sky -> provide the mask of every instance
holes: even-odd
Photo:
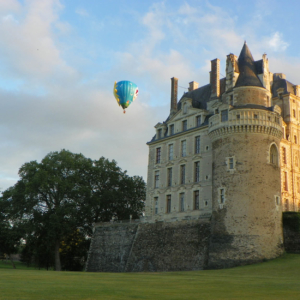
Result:
[[[226,54],[233,53],[238,56],[246,40],[255,60],[261,59],[263,53],[267,53],[271,72],[285,73],[288,80],[295,84],[300,84],[300,55],[299,20],[300,2],[291,0],[283,2],[279,0],[242,1],[238,0],[189,0],[185,1],[171,0],[162,1],[110,0],[0,0],[0,190],[2,191],[15,184],[18,179],[18,170],[24,163],[35,160],[39,161],[50,152],[65,149],[96,160],[102,156],[110,160],[114,159],[122,169],[127,171],[130,176],[137,175],[147,180],[148,148],[146,144],[155,134],[154,126],[169,116],[171,77],[179,78],[179,100],[191,81],[196,81],[201,86],[209,83],[210,61],[216,58],[221,60],[221,78],[225,73]],[[114,81],[131,80],[139,86],[139,96],[124,115],[114,98],[113,89]]]

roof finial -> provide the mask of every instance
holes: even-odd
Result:
[[[247,44],[245,39],[244,44]]]

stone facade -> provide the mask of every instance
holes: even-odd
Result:
[[[175,77],[171,79],[171,100],[170,113],[166,121],[155,125],[156,134],[149,144],[148,177],[145,216],[139,225],[127,225],[122,229],[117,227],[98,229],[97,250],[100,256],[104,244],[114,244],[104,253],[116,253],[108,259],[110,268],[102,267],[98,270],[127,271],[156,270],[192,270],[194,262],[198,259],[199,263],[195,268],[221,268],[256,262],[276,257],[283,252],[282,211],[300,211],[300,154],[299,150],[300,114],[300,87],[287,81],[284,74],[270,72],[268,59],[264,53],[261,60],[255,61],[245,42],[239,57],[229,53],[226,62],[226,76],[220,79],[220,62],[218,58],[211,61],[210,83],[198,88],[198,83],[192,81],[188,90],[177,103],[178,81]],[[123,244],[115,240],[115,236],[122,236]],[[107,265],[103,256],[100,264]],[[210,220],[204,227],[203,219]],[[122,254],[116,254],[118,249],[122,249]],[[196,248],[196,241],[202,247]],[[110,234],[109,243],[105,243]]]

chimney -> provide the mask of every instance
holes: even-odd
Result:
[[[293,86],[294,90],[294,94],[299,97],[300,97],[300,85],[295,85]]]
[[[217,59],[212,60],[211,63],[210,81],[211,87],[211,98],[219,97],[220,95],[220,60],[216,58]]]
[[[194,90],[198,88],[199,84],[197,82],[193,81],[189,83],[189,89],[188,90],[189,92]]]
[[[178,79],[174,77],[172,78],[171,79],[171,99],[170,114],[172,115],[176,113],[177,111],[177,103],[178,85]]]

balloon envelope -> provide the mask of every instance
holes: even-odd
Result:
[[[128,108],[131,103],[135,100],[138,94],[138,88],[136,84],[130,81],[118,81],[120,82],[115,82],[114,87],[114,95],[120,107],[121,105],[123,109],[124,109]]]

